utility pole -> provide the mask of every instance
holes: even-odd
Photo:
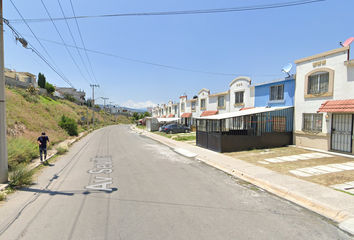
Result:
[[[5,87],[4,64],[4,53],[3,30],[3,13],[2,0],[0,0],[0,56],[0,183],[4,183],[8,181],[8,162],[7,149],[6,126],[6,114],[5,93]]]
[[[110,102],[110,126],[111,124],[111,118],[112,114],[111,109],[112,111],[111,104],[114,102]]]
[[[102,96],[102,98],[104,101],[104,111],[106,115],[106,110],[105,106],[106,104],[106,100],[110,98],[103,98]],[[104,122],[105,126],[106,126],[105,116],[104,118]]]
[[[95,87],[99,87],[99,85],[91,85],[90,83],[90,85],[92,88],[93,89],[92,94],[93,94],[92,101],[92,106],[93,118],[93,122],[92,120],[93,124],[93,130],[95,125],[94,122],[94,108],[95,102],[94,93],[94,89]]]

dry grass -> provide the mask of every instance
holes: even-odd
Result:
[[[265,164],[259,163],[259,161],[264,161],[264,159],[287,156],[309,153],[313,153],[313,151],[308,150],[296,147],[286,147],[282,148],[277,148],[261,150],[244,151],[228,153],[224,153],[225,155],[233,157],[259,166],[264,167],[279,173],[286,174],[295,177],[297,177],[288,171],[295,170],[301,168],[312,167],[322,165],[342,163],[354,161],[353,158],[339,156],[320,158],[304,160],[301,160],[290,162],[273,163]],[[309,177],[298,177],[304,180],[316,183],[321,185],[328,186],[342,183],[347,182],[354,181],[354,171],[343,171],[341,172],[331,173],[325,174]]]

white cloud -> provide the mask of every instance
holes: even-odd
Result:
[[[150,107],[154,107],[158,105],[149,101],[136,103],[132,100],[128,100],[127,102],[121,104],[122,107],[126,107],[131,108],[138,109]]]

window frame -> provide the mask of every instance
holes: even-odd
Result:
[[[233,104],[243,104],[244,102],[244,91],[236,91],[238,92],[234,92],[235,99],[235,103]],[[240,96],[237,96],[238,95]]]
[[[309,72],[305,75],[304,84],[304,98],[313,98],[324,97],[333,96],[334,82],[334,70],[326,67],[322,67],[313,70]],[[322,72],[322,73],[327,72],[329,73],[329,75],[328,80],[329,78],[328,85],[328,91],[325,93],[321,93],[309,94],[308,91],[309,81],[309,77],[318,74]]]
[[[307,132],[322,132],[323,124],[323,113],[303,113],[302,118],[302,131]],[[309,129],[307,125],[311,125]],[[306,118],[307,116],[307,120]],[[317,127],[316,125],[317,123]]]
[[[218,109],[222,109],[226,108],[226,95],[221,95],[223,96],[218,96],[217,99],[217,107]],[[218,103],[223,102],[223,106],[219,106],[220,104]],[[220,101],[220,98],[223,98],[223,101]]]
[[[201,109],[205,110],[206,108],[206,99],[204,98],[202,99],[200,99],[200,109]],[[204,107],[202,103],[204,102]]]
[[[284,84],[280,84],[276,85],[270,86],[269,99],[269,101],[275,101],[284,100]],[[279,90],[281,86],[281,93],[279,93]],[[273,93],[272,89],[275,89],[274,94]],[[279,95],[281,95],[280,99],[279,96]]]
[[[196,111],[196,102],[191,102],[191,111]]]

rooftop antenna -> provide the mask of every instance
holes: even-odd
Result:
[[[351,37],[347,39],[344,43],[340,42],[340,45],[343,47],[349,46],[354,40],[354,37]]]
[[[289,78],[290,76],[289,72],[290,72],[292,68],[292,64],[290,63],[286,64],[282,69],[282,72],[286,73],[288,76]]]

